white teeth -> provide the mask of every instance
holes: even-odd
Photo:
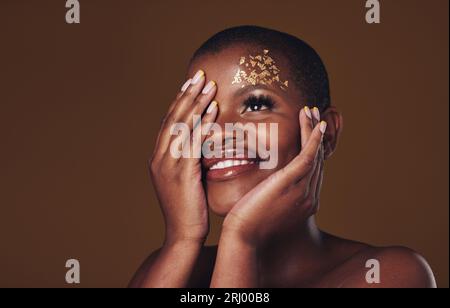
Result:
[[[224,162],[224,168],[227,168],[233,166],[233,161],[232,160],[228,160]]]
[[[253,161],[243,160],[224,160],[226,161],[221,161],[217,163],[210,167],[210,171],[211,170],[223,169],[235,166],[252,164],[254,163]]]

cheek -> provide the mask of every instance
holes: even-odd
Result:
[[[295,119],[285,119],[278,121],[268,122],[263,126],[259,126],[257,131],[258,147],[258,153],[264,152],[264,151],[272,156],[277,156],[272,159],[277,160],[277,166],[267,169],[279,169],[283,167],[297,155],[300,151],[300,146],[301,142],[300,137],[300,128],[296,116]]]
[[[298,122],[294,119],[285,119],[260,122],[255,125],[257,129],[255,133],[257,141],[258,152],[261,156],[260,150],[269,155],[276,155],[277,163],[273,168],[268,168],[264,170],[260,169],[254,172],[236,178],[230,181],[222,182],[210,182],[206,184],[209,205],[212,211],[220,216],[225,216],[242,197],[270,175],[287,165],[300,151],[300,134]]]
[[[298,121],[291,121],[286,123],[283,123],[283,127],[280,126],[279,146],[280,150],[280,156],[287,158],[289,161],[296,156],[300,152],[301,148],[300,130],[299,126]]]

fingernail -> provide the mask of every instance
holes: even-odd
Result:
[[[181,90],[183,92],[185,92],[190,85],[192,81],[192,79],[189,79],[189,81],[188,79],[182,87]]]
[[[305,106],[304,109],[306,116],[310,119],[312,119],[312,115],[310,110],[308,106]]]
[[[325,121],[321,121],[320,123],[320,127],[319,128],[322,134],[325,134],[327,126],[327,123]]]
[[[213,112],[218,106],[218,102],[214,100],[214,101],[211,102],[207,110],[207,114],[209,114]]]
[[[194,85],[198,83],[204,76],[205,75],[204,71],[200,70],[194,75],[194,76],[192,80],[192,84]]]
[[[320,112],[318,108],[316,107],[314,107],[312,111],[314,118],[318,121],[320,121]]]
[[[207,94],[215,87],[216,87],[216,83],[214,81],[210,81],[204,88],[202,91],[202,94],[206,95]]]

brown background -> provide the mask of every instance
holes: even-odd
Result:
[[[66,25],[64,1],[38,1],[0,0],[0,206],[0,287],[65,287],[65,260],[76,257],[81,263],[81,287],[125,287],[144,256],[161,244],[163,224],[146,169],[146,162],[168,103],[181,84],[188,59],[196,47],[212,34],[226,27],[243,24],[255,24],[283,30],[303,38],[316,48],[323,58],[330,73],[333,100],[345,116],[345,129],[337,153],[327,164],[319,223],[326,230],[338,235],[379,245],[401,244],[411,247],[424,254],[433,268],[440,286],[448,288],[448,178],[448,106],[448,0],[419,1],[407,0],[382,1],[382,24],[366,25],[364,0],[256,1],[81,1],[81,25]],[[214,243],[219,231],[218,222],[216,218],[209,243]]]

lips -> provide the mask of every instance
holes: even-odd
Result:
[[[247,172],[253,171],[259,169],[259,158],[234,158],[215,158],[211,159],[203,158],[202,161],[203,167],[206,173],[207,180],[214,181],[219,181],[228,180]]]

